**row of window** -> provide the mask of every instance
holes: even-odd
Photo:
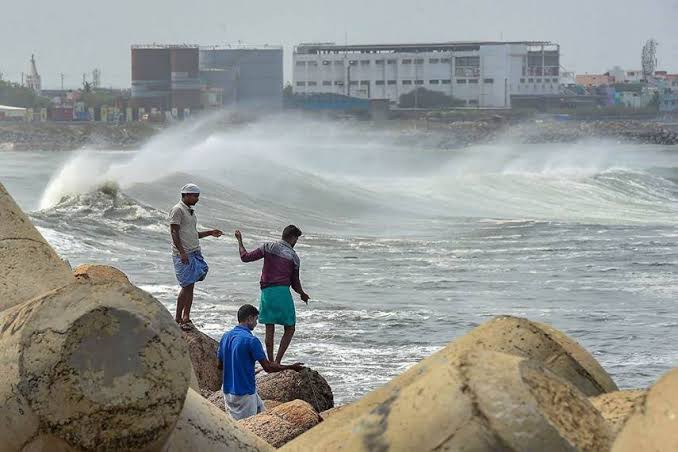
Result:
[[[542,83],[542,79],[540,78],[535,79],[531,78],[527,78],[527,83]],[[559,83],[559,79],[557,78],[549,79],[544,77],[543,82],[547,84],[550,80],[552,83]],[[521,77],[520,82],[521,83],[526,83],[526,79]]]
[[[451,84],[451,79],[435,79],[427,81],[431,85],[447,85]],[[402,85],[422,85],[426,82],[423,80],[401,80]],[[456,79],[457,84],[478,84],[480,80],[476,79]],[[381,86],[386,84],[391,85],[397,85],[397,80],[377,80],[374,85]],[[295,84],[300,87],[307,86],[317,86],[317,82],[313,81],[303,82],[304,81],[299,81]],[[369,85],[370,81],[366,80],[360,81],[351,81],[351,85]],[[490,78],[483,79],[483,84],[494,84],[494,79]],[[330,81],[323,81],[322,86],[330,86],[334,83]],[[341,81],[335,81],[334,86],[343,86],[345,82]]]
[[[431,64],[451,64],[451,58],[431,58],[427,61]],[[425,59],[402,59],[401,64],[406,65],[413,64],[420,65],[424,64]],[[294,64],[299,67],[307,66],[312,67],[318,67],[318,61],[298,61]],[[372,60],[348,60],[349,65],[354,65],[369,66],[372,62]],[[323,60],[322,65],[327,66],[331,65],[340,66],[344,66],[344,60]],[[388,59],[386,60],[374,60],[375,65],[382,65],[386,64],[390,65],[397,64],[398,60],[396,59]]]

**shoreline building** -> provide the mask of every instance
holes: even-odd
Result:
[[[294,48],[293,61],[293,89],[296,94],[336,94],[367,99],[387,99],[394,103],[399,102],[400,97],[418,88],[424,88],[446,94],[463,101],[468,107],[511,108],[511,95],[528,96],[552,96],[560,93],[560,45],[544,41],[517,41],[513,42],[460,42],[362,45],[339,45],[332,43],[311,43],[299,44]]]
[[[268,108],[279,109],[282,105],[283,79],[283,48],[279,46],[238,46],[213,46],[200,48],[200,76],[207,95],[214,97],[208,104],[231,105],[237,105],[247,108]],[[214,101],[220,97],[220,101]]]

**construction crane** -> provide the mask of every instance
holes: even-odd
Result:
[[[657,64],[656,49],[658,44],[656,40],[650,39],[643,45],[641,60],[643,76],[644,80],[648,80],[653,77],[656,70]]]

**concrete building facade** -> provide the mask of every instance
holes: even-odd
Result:
[[[200,74],[203,85],[207,91],[213,93],[214,98],[220,98],[223,105],[230,105],[237,104],[241,106],[255,108],[280,108],[282,104],[283,76],[283,47],[269,46],[254,47],[246,46],[227,46],[225,47],[201,47],[200,52]]]
[[[469,107],[505,108],[511,107],[511,95],[552,95],[560,92],[560,68],[559,45],[548,42],[460,42],[417,44],[371,45],[301,44],[295,47],[293,57],[293,92],[300,94],[332,93],[367,99],[387,99],[397,103],[401,95],[406,94],[418,88],[424,88],[449,95],[461,100]]]

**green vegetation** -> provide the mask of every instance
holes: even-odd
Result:
[[[48,107],[50,102],[48,98],[36,95],[30,88],[23,87],[18,84],[0,80],[0,105],[4,105],[27,108],[37,108]]]

